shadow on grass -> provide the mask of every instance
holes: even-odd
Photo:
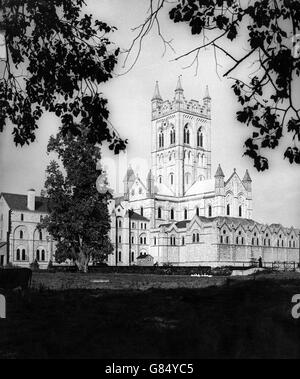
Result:
[[[240,282],[226,287],[216,287],[204,289],[175,289],[169,290],[151,289],[146,291],[130,290],[86,290],[82,289],[58,291],[51,291],[44,288],[29,291],[25,294],[11,293],[7,295],[7,320],[0,320],[0,358],[238,358],[300,358],[300,321],[294,320],[291,315],[291,299],[294,294],[300,292],[300,281],[290,281],[277,282],[263,281]]]

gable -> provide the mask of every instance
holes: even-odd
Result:
[[[230,192],[235,196],[239,195],[240,196],[246,192],[245,188],[241,180],[237,174],[236,171],[228,180],[225,184],[225,192]]]
[[[140,178],[137,177],[131,187],[129,193],[129,198],[130,200],[134,200],[145,199],[147,196],[147,191],[146,187],[140,179]]]

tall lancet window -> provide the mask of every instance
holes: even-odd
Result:
[[[227,204],[226,211],[226,212],[229,217],[230,213],[230,206],[231,205]]]
[[[239,205],[239,217],[242,217],[242,205]]]
[[[201,128],[199,128],[197,132],[197,147],[203,147],[203,134]]]
[[[170,144],[175,144],[176,140],[176,136],[174,127],[173,127],[170,132]]]
[[[186,144],[190,144],[190,132],[188,126],[189,125],[185,125],[184,132],[184,143]]]
[[[165,147],[164,146],[164,136],[163,131],[160,131],[159,136],[159,148]]]

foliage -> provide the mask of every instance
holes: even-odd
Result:
[[[39,269],[39,264],[36,258],[31,264],[30,262],[30,269],[34,271],[38,271]]]
[[[84,0],[2,0],[0,5],[1,17],[1,30],[5,30],[5,38],[7,54],[3,76],[0,80],[0,130],[2,132],[8,118],[14,127],[13,132],[14,140],[17,145],[29,144],[35,140],[38,122],[45,111],[52,112],[61,119],[62,127],[61,132],[65,136],[69,133],[75,136],[79,136],[83,128],[86,132],[86,136],[90,142],[97,143],[108,140],[111,149],[117,153],[125,147],[127,141],[122,141],[113,129],[108,121],[109,113],[107,106],[107,101],[99,90],[99,85],[110,79],[119,54],[119,49],[113,48],[107,36],[114,28],[101,21],[93,19],[92,15],[82,13],[85,4]]]
[[[245,154],[254,160],[254,166],[261,171],[268,169],[269,165],[268,159],[261,153],[265,149],[274,149],[278,147],[280,141],[284,136],[289,137],[288,145],[283,156],[291,163],[300,164],[300,110],[298,89],[300,84],[300,4],[299,0],[183,0],[176,0],[172,2],[165,0],[150,0],[149,12],[144,22],[136,28],[138,34],[129,50],[128,55],[133,51],[134,44],[142,45],[142,41],[148,34],[150,29],[157,26],[158,33],[166,49],[171,44],[163,35],[160,27],[159,14],[164,6],[170,7],[169,16],[175,23],[181,22],[188,25],[192,35],[198,35],[202,43],[197,47],[175,58],[176,61],[188,56],[193,57],[189,67],[195,64],[198,71],[200,51],[210,46],[213,48],[216,62],[216,69],[219,70],[218,53],[224,54],[232,63],[231,68],[223,76],[234,80],[233,90],[242,109],[237,112],[237,119],[252,129],[251,136],[245,142]],[[243,40],[238,37],[247,37],[248,51],[245,52]],[[239,77],[233,78],[228,75],[235,71]],[[240,53],[240,57],[235,57],[236,51]],[[248,72],[244,72],[247,63]]]
[[[245,154],[254,159],[254,166],[259,170],[264,170],[268,168],[268,159],[261,155],[261,150],[265,148],[275,149],[282,137],[284,128],[292,135],[293,143],[286,150],[284,156],[289,159],[290,163],[300,163],[300,152],[299,148],[300,134],[300,109],[296,105],[295,92],[296,80],[300,75],[300,54],[295,51],[296,47],[292,45],[292,40],[300,31],[300,4],[298,0],[269,0],[240,2],[232,0],[180,0],[170,13],[170,18],[175,22],[188,22],[191,29],[192,34],[204,34],[209,31],[217,31],[216,36],[209,42],[213,47],[222,50],[218,43],[226,38],[232,41],[238,38],[243,25],[247,25],[249,51],[240,58],[236,59],[227,51],[223,51],[233,59],[235,65],[224,75],[227,76],[251,56],[255,56],[258,61],[257,73],[251,73],[248,83],[236,78],[233,87],[234,92],[243,108],[237,114],[237,119],[241,122],[256,129],[252,135],[245,143],[246,150]]]
[[[48,200],[49,214],[40,225],[41,229],[45,226],[56,242],[56,261],[63,262],[67,259],[74,261],[80,270],[87,271],[88,263],[93,260],[102,261],[113,250],[108,235],[110,227],[110,221],[107,204],[112,195],[108,192],[99,194],[96,189],[96,181],[100,173],[96,166],[101,156],[99,148],[89,141],[86,131],[83,129],[80,135],[75,137],[70,134],[64,136],[61,132],[55,137],[51,137],[48,146],[48,152],[56,152],[64,167],[63,173],[57,162],[51,161],[46,171],[47,177],[45,184]]]

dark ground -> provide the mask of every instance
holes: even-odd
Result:
[[[24,295],[15,291],[7,295],[9,318],[0,321],[0,358],[176,358],[300,358],[300,320],[294,320],[291,315],[292,304],[291,299],[293,295],[300,292],[300,279],[271,279],[263,278],[259,280],[247,280],[235,281],[221,287],[199,288],[178,288],[172,289],[152,288],[144,290],[136,289],[81,289],[48,290],[40,287],[31,290]]]

